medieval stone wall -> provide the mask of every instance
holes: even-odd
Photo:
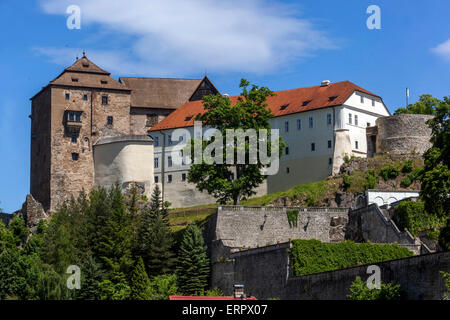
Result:
[[[358,275],[365,282],[369,275],[367,271],[368,264],[334,271],[318,273],[304,276],[294,276],[290,263],[289,254],[290,243],[284,243],[264,248],[258,248],[232,254],[226,266],[222,266],[227,273],[227,277],[218,283],[225,294],[231,294],[233,284],[239,283],[245,285],[245,292],[260,299],[274,298],[300,300],[344,300],[349,293],[349,288]],[[407,298],[411,300],[424,299],[440,300],[446,291],[445,284],[440,271],[450,272],[450,252],[445,252],[423,255],[377,263],[381,272],[381,279],[383,283],[392,282],[399,283]]]
[[[387,117],[377,118],[376,123],[378,132],[376,138],[376,153],[391,153],[406,154],[414,152],[417,153],[422,154],[431,147],[431,143],[429,141],[431,134],[431,130],[425,122],[433,117],[429,115],[403,114]]]

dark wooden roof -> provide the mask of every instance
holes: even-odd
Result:
[[[169,109],[175,109],[187,102],[201,83],[203,79],[187,79],[165,78],[150,78],[128,77],[122,77],[118,80],[128,88],[132,90],[131,95],[131,106],[134,107],[154,108]]]

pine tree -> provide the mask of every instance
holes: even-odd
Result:
[[[150,206],[143,210],[139,221],[137,241],[137,255],[142,256],[148,275],[155,276],[172,272],[176,262],[175,255],[173,251],[173,237],[170,228],[167,215],[167,209],[161,202],[159,187],[156,187],[152,195]]]
[[[111,273],[110,279],[115,282],[122,281],[127,278],[127,275],[133,263],[132,257],[131,228],[131,217],[126,208],[120,185],[116,183],[109,191],[108,196],[109,218],[103,226],[97,226],[101,232],[99,242],[99,256],[104,265],[105,269]]]
[[[136,264],[131,276],[130,287],[131,290],[130,299],[135,300],[146,300],[150,299],[150,281],[146,272],[145,269],[142,257],[139,257]]]
[[[81,268],[82,271],[81,288],[78,294],[77,298],[83,300],[97,300],[101,299],[102,291],[99,285],[104,279],[104,274],[99,265],[92,256],[88,256],[83,264]]]
[[[207,287],[210,268],[202,233],[199,227],[195,224],[191,224],[187,228],[185,232],[181,243],[179,252],[178,263],[176,270],[179,289],[185,294],[200,294]]]

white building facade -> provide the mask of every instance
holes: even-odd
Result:
[[[269,121],[273,129],[279,129],[279,133],[286,145],[283,155],[280,160],[279,170],[277,174],[268,176],[266,182],[258,188],[257,195],[261,195],[286,190],[296,185],[320,180],[337,173],[346,156],[367,157],[366,127],[374,125],[377,118],[390,115],[381,98],[349,82],[340,82],[335,84],[324,84],[320,86],[276,92],[276,98],[268,97],[268,106],[276,116]],[[188,137],[174,141],[174,131],[178,128],[188,129],[191,138],[195,137],[192,119],[198,112],[198,102],[189,102],[175,111],[151,130],[150,134],[154,141],[154,180],[164,191],[165,199],[172,203],[172,207],[185,207],[216,202],[213,197],[197,190],[195,186],[187,181],[189,166],[189,159],[182,161],[175,161],[180,151],[175,151]]]

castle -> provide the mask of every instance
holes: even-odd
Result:
[[[87,192],[96,185],[109,186],[118,180],[125,187],[130,183],[138,183],[144,194],[149,195],[155,184],[161,184],[164,199],[170,201],[173,207],[182,207],[215,202],[214,197],[198,191],[186,178],[189,168],[188,162],[174,163],[173,158],[174,148],[179,141],[172,141],[172,132],[178,128],[185,128],[193,134],[194,117],[204,111],[201,99],[204,95],[220,93],[207,77],[200,79],[175,79],[123,77],[117,81],[84,55],[32,97],[31,124],[31,154],[30,193],[48,211],[53,211],[66,200],[76,196],[83,189]],[[284,190],[301,183],[320,180],[337,173],[346,156],[371,156],[385,147],[390,132],[374,126],[382,119],[392,118],[381,97],[348,81],[337,82],[323,81],[320,85],[277,92],[266,101],[275,117],[269,121],[272,128],[278,129],[286,145],[278,173],[269,177],[257,190],[258,195]],[[416,122],[416,127],[426,127],[423,120]],[[230,97],[233,104],[237,101],[237,97]],[[384,133],[377,141],[377,132]],[[409,135],[416,141],[413,130]]]

